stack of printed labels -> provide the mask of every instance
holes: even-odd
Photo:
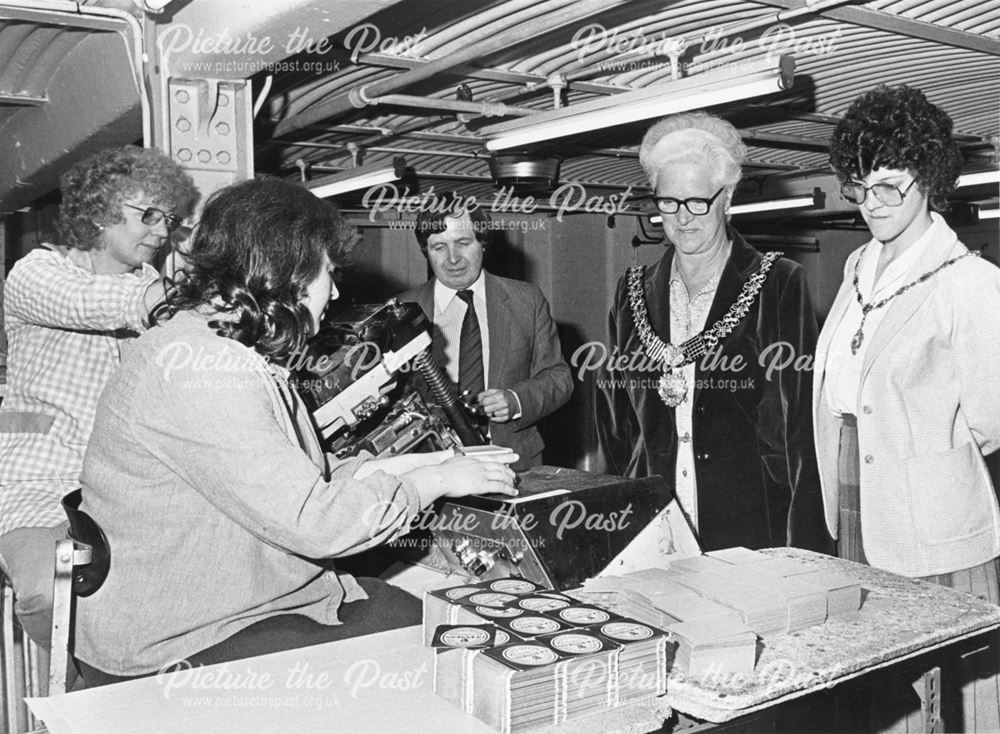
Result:
[[[758,635],[766,640],[772,636],[821,624],[829,618],[856,616],[862,600],[859,581],[836,573],[821,571],[791,559],[774,557],[744,548],[733,548],[673,561],[667,569],[647,569],[617,577],[609,576],[589,580],[573,596],[608,607],[620,614],[668,629],[678,644],[677,666],[687,674],[697,675],[709,672],[748,673],[754,669]]]
[[[665,692],[667,675],[676,646],[667,642],[668,632],[615,614],[598,606],[579,602],[559,592],[543,589],[522,579],[502,579],[429,592],[424,597],[425,641],[436,650],[434,679],[436,693],[503,732],[526,730],[540,725],[557,724]]]
[[[862,602],[862,588],[859,581],[849,576],[825,570],[819,570],[793,559],[774,557],[744,548],[733,548],[710,552],[706,555],[729,564],[732,573],[743,574],[743,578],[752,578],[758,583],[765,584],[774,583],[775,578],[785,579],[785,588],[789,595],[794,595],[794,589],[818,589],[824,597],[825,615],[816,624],[822,623],[825,619],[850,619],[856,617]],[[796,627],[790,621],[789,630],[793,631]],[[814,618],[819,617],[818,612],[812,612]]]

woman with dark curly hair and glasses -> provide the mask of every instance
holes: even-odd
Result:
[[[304,404],[289,387],[285,365],[316,329],[328,301],[338,294],[331,275],[353,237],[335,208],[297,184],[262,178],[234,185],[215,194],[205,206],[187,261],[187,277],[155,313],[156,326],[137,340],[103,394],[83,472],[83,507],[107,534],[113,558],[105,585],[94,596],[78,600],[76,652],[89,685],[153,673],[175,663],[214,663],[420,623],[420,601],[373,578],[359,582],[334,570],[328,559],[356,553],[400,536],[417,515],[439,497],[496,492],[514,495],[513,454],[479,460],[441,452],[375,459],[369,454],[343,461],[323,453]]]
[[[983,457],[1000,446],[1000,270],[968,250],[941,216],[960,173],[961,155],[952,135],[952,120],[915,88],[881,86],[857,98],[835,129],[829,155],[844,197],[858,206],[873,238],[848,257],[841,286],[819,339],[814,382],[814,422],[827,525],[838,541],[839,556],[897,573],[950,586],[999,602],[1000,510]]]
[[[148,312],[164,295],[164,279],[150,263],[167,247],[170,233],[192,210],[199,195],[190,177],[175,163],[157,151],[130,146],[99,151],[76,165],[62,177],[58,227],[60,244],[35,249],[16,262],[7,279],[4,299],[8,378],[7,390],[0,412],[0,571],[10,579],[17,596],[16,609],[24,628],[37,643],[48,646],[55,540],[65,536],[65,517],[60,506],[60,497],[76,488],[99,394],[118,364],[123,344],[145,328]]]

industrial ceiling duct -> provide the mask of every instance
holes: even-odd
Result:
[[[561,157],[553,154],[518,152],[493,153],[490,160],[490,170],[494,183],[498,188],[508,187],[520,192],[549,193],[558,186]]]

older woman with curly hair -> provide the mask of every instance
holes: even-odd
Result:
[[[480,460],[440,452],[374,459],[368,454],[345,461],[323,453],[306,408],[287,382],[287,361],[316,329],[328,301],[337,295],[331,273],[343,257],[348,231],[335,208],[295,183],[259,178],[218,191],[206,205],[186,261],[188,277],[156,312],[156,325],[137,340],[103,394],[82,475],[83,507],[106,532],[113,557],[108,578],[98,594],[78,601],[77,650],[88,685],[150,674],[176,662],[214,663],[420,623],[420,601],[381,582],[338,573],[329,559],[359,552],[402,534],[414,518],[439,497],[494,492],[513,494],[513,473],[505,464],[517,460],[516,453]]]
[[[119,362],[122,343],[144,330],[150,308],[164,297],[164,280],[150,264],[167,246],[170,232],[191,212],[198,196],[192,180],[180,167],[161,153],[132,146],[98,152],[75,166],[61,178],[60,243],[31,251],[16,263],[7,278],[4,308],[8,348],[8,385],[0,413],[0,571],[10,579],[17,595],[16,610],[28,635],[45,646],[48,642],[54,542],[66,532],[59,498],[76,488],[99,394]]]
[[[873,238],[848,257],[842,284],[818,341],[813,410],[827,525],[838,541],[840,556],[904,575],[956,587],[999,602],[998,561],[1000,554],[1000,508],[983,457],[1000,447],[1000,271],[968,250],[940,215],[956,185],[962,163],[949,116],[913,87],[880,87],[857,98],[835,130],[829,155],[844,197],[856,205]]]

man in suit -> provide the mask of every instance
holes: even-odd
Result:
[[[433,325],[432,355],[467,400],[478,405],[488,422],[492,443],[512,449],[521,456],[514,468],[519,470],[542,463],[543,440],[534,424],[566,403],[572,392],[572,376],[561,352],[560,341],[545,298],[535,285],[496,276],[483,270],[483,256],[492,224],[484,211],[451,209],[444,212],[421,212],[416,224],[416,238],[435,275],[426,283],[399,296],[399,300],[417,302]]]

